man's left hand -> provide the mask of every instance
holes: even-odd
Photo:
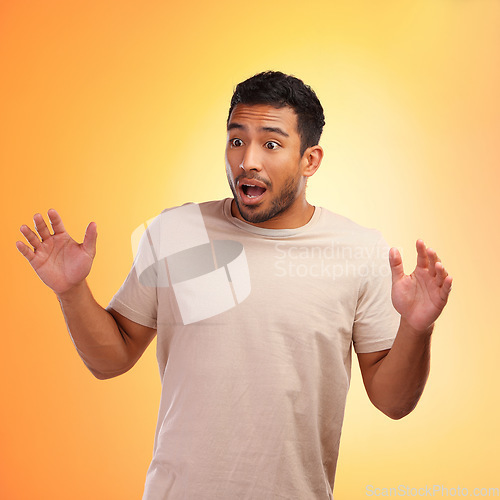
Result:
[[[448,274],[434,250],[426,247],[422,240],[417,240],[416,244],[417,252],[417,266],[411,275],[404,275],[402,259],[399,251],[395,248],[391,248],[389,255],[390,264],[392,272],[392,301],[395,308],[410,327],[418,331],[424,332],[430,328],[441,313],[447,302],[451,289],[452,279]]]

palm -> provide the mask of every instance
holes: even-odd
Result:
[[[57,294],[65,292],[86,278],[90,271],[95,253],[95,226],[89,226],[83,243],[79,244],[68,235],[57,212],[53,211],[49,214],[55,234],[51,234],[41,216],[36,215],[36,227],[40,238],[25,225],[20,229],[33,247],[33,251],[25,244],[18,242],[17,247],[29,261],[31,265],[42,281]]]
[[[35,258],[31,261],[31,265],[43,282],[56,292],[60,291],[64,291],[86,278],[90,271],[93,259],[67,233],[54,235],[48,240],[44,241],[40,247],[35,251]]]
[[[409,324],[417,330],[423,331],[430,327],[438,317],[446,304],[452,280],[448,275],[434,251],[426,248],[420,239],[417,243],[418,258],[416,267],[412,275],[404,275],[401,256],[396,249],[391,250],[390,258],[393,277],[392,294],[392,299],[394,307]]]

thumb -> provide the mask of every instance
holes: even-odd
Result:
[[[397,281],[404,277],[404,272],[401,254],[400,253],[397,248],[394,247],[389,250],[389,259],[392,275],[392,282],[393,284]]]
[[[90,255],[92,259],[95,257],[96,251],[97,227],[95,222],[91,222],[87,227],[82,245],[83,249]]]

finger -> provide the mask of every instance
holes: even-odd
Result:
[[[427,254],[429,265],[428,264],[429,273],[431,277],[435,277],[437,272],[436,268],[436,264],[439,260],[436,253],[433,249],[429,248],[427,250]]]
[[[35,227],[42,240],[43,241],[47,239],[51,236],[51,234],[44,220],[42,215],[38,213],[34,217]]]
[[[48,215],[54,234],[58,234],[63,233],[65,232],[65,228],[63,224],[62,220],[58,213],[55,209],[50,209],[49,208]]]
[[[436,284],[438,287],[442,287],[446,278],[448,274],[441,262],[437,262],[435,266],[436,274],[435,273],[436,279]]]
[[[27,225],[22,225],[20,228],[21,233],[23,234],[26,239],[32,246],[35,250],[40,246],[41,242],[37,234],[32,231]]]
[[[444,281],[442,288],[441,286],[440,295],[441,298],[446,304],[447,300],[452,288],[452,282],[453,280],[451,276],[447,276]]]
[[[34,251],[30,248],[24,243],[20,241],[16,241],[16,246],[20,253],[30,262],[34,259],[35,255]]]
[[[401,254],[400,253],[397,248],[394,247],[389,250],[389,259],[392,275],[392,282],[394,283],[404,277],[404,272]]]
[[[95,222],[91,222],[87,227],[82,245],[85,251],[93,258],[95,257],[96,251],[97,230]]]
[[[428,255],[427,254],[426,247],[423,241],[421,240],[417,240],[416,244],[417,254],[417,267],[426,268],[428,267],[429,263]]]

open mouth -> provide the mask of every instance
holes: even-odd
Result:
[[[254,178],[238,178],[237,183],[240,201],[245,205],[250,206],[257,206],[262,202],[269,187],[265,182]]]
[[[242,184],[241,188],[245,196],[246,196],[251,199],[259,198],[259,197],[263,195],[266,190],[266,188],[260,186],[249,184]]]

